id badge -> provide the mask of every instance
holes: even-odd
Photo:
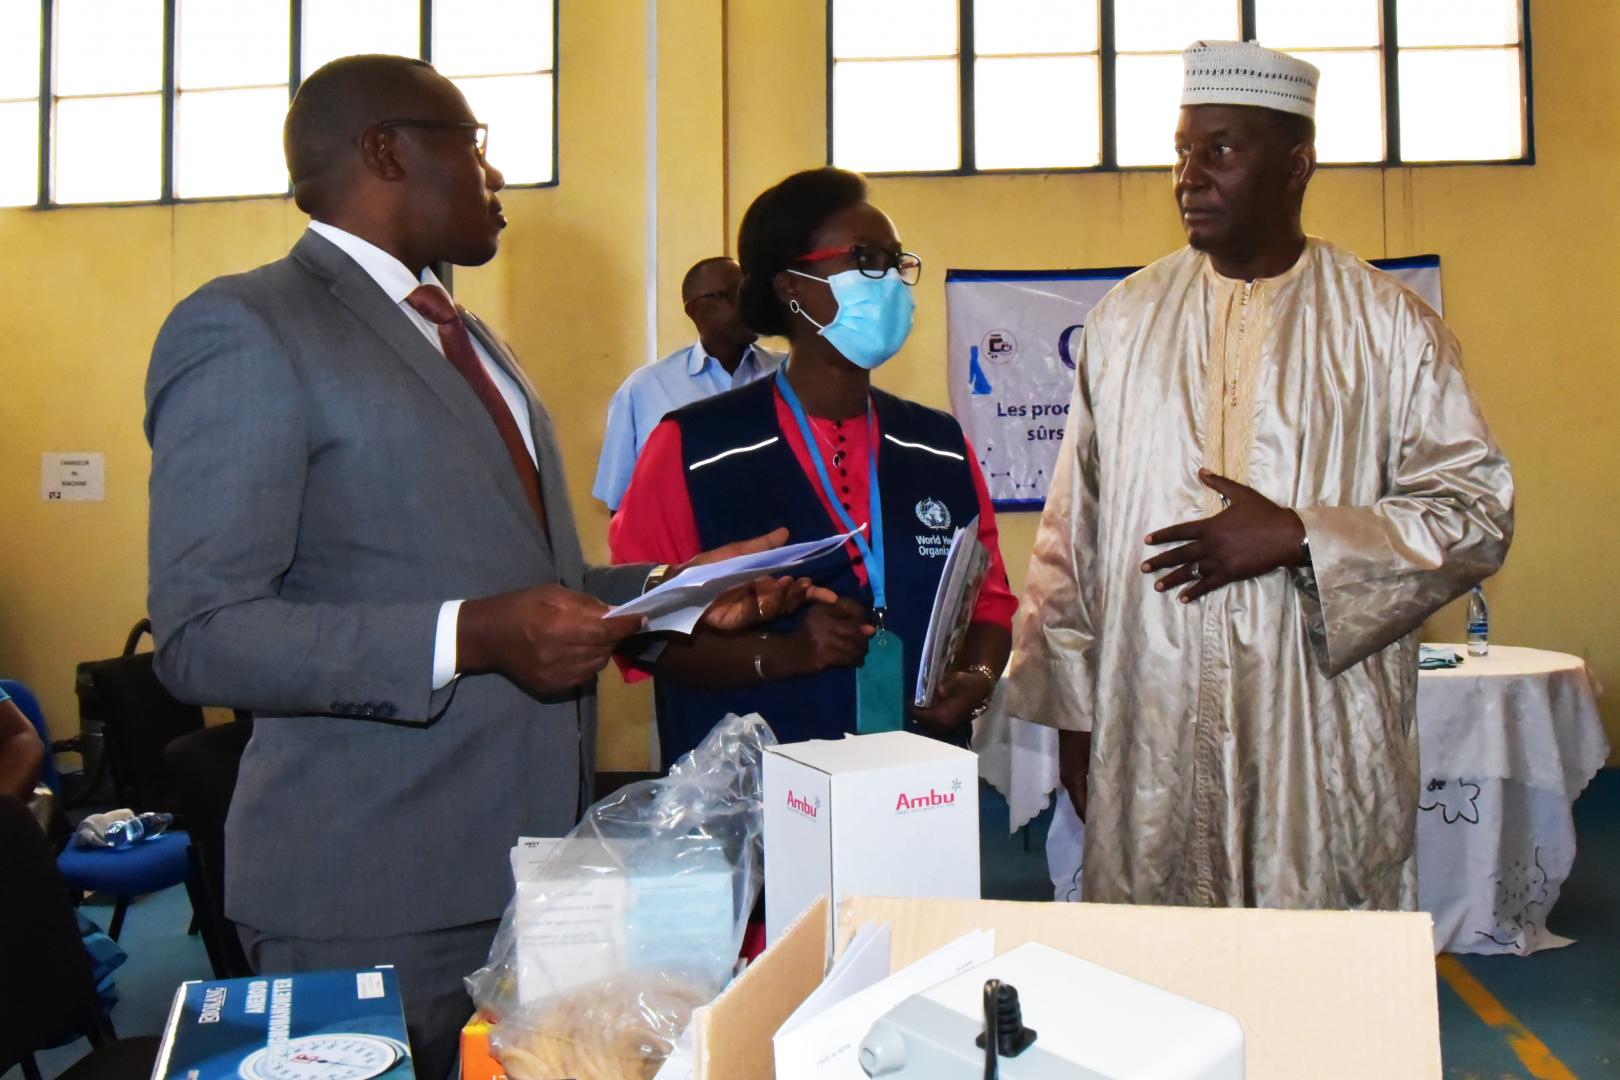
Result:
[[[864,665],[857,669],[857,734],[865,734],[902,730],[904,721],[903,708],[905,697],[902,685],[903,659],[903,644],[896,634],[881,628],[869,641]]]

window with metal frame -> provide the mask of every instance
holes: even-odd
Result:
[[[280,136],[287,103],[302,77],[334,58],[361,52],[382,52],[428,58],[462,90],[475,114],[489,125],[490,159],[515,187],[556,183],[556,0],[0,0],[0,133],[9,151],[0,165],[0,206],[141,203],[286,194],[288,187]]]
[[[178,0],[173,49],[175,86],[172,193],[180,199],[283,193],[289,184],[280,140],[290,88],[290,0]]]
[[[510,0],[433,0],[431,61],[460,88],[476,116],[488,124],[492,159],[510,184],[550,183],[555,177],[554,150],[554,15],[552,2],[514,2]]]
[[[1173,131],[1181,80],[1181,49],[1194,40],[1255,40],[1309,60],[1323,71],[1317,114],[1319,160],[1327,164],[1531,163],[1533,157],[1528,0],[828,0],[828,156],[831,163],[872,173],[964,174],[1006,171],[1058,171],[1169,166],[1173,161]]]
[[[57,0],[41,13],[54,15],[50,94],[44,99],[53,111],[49,132],[47,188],[51,201],[61,204],[150,201],[164,194],[165,87],[167,62],[164,0]]]
[[[39,157],[40,135],[41,56],[42,46],[40,7],[38,0],[0,0],[0,146],[6,147],[6,153],[0,156],[0,206],[32,205],[37,201],[40,175]]]

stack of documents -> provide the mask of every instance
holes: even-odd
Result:
[[[994,930],[975,930],[891,975],[890,965],[891,927],[863,924],[820,985],[788,1019],[774,1037],[775,1080],[868,1080],[859,1063],[859,1047],[876,1019],[909,998],[990,960],[994,954]]]
[[[939,583],[923,644],[913,701],[916,706],[926,707],[932,704],[941,678],[949,668],[965,637],[989,561],[988,552],[977,539],[979,517],[975,517],[954,534]]]
[[[705,611],[727,590],[762,577],[787,576],[793,570],[841,547],[854,536],[858,529],[851,532],[688,568],[657,587],[607,612],[604,618],[626,615],[642,615],[648,618],[648,631],[669,631],[690,634]]]

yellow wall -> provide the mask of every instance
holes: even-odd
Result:
[[[75,731],[74,662],[114,655],[145,607],[148,450],[141,431],[143,381],[150,345],[168,309],[207,279],[283,256],[306,222],[288,199],[258,199],[169,207],[0,211],[0,248],[9,254],[0,273],[0,357],[0,499],[7,508],[0,572],[0,672],[27,681],[40,696],[55,737]],[[510,225],[499,258],[487,267],[456,273],[457,297],[502,328],[521,356],[556,420],[587,555],[605,559],[606,512],[589,497],[606,400],[645,353],[644,75],[645,15],[641,4],[562,0],[560,40],[560,187],[511,191],[504,196]],[[98,504],[43,503],[38,492],[41,452],[89,450],[107,454],[107,500]],[[604,725],[601,756],[607,766],[638,767],[647,759],[648,695],[610,676],[603,681],[604,713],[630,722]]]
[[[1584,655],[1602,682],[1620,686],[1620,566],[1605,541],[1620,525],[1612,476],[1620,455],[1620,333],[1609,314],[1620,294],[1620,210],[1611,193],[1620,168],[1620,112],[1600,105],[1620,97],[1620,73],[1602,49],[1620,33],[1620,7],[1541,4],[1534,13],[1537,166],[1321,171],[1307,203],[1307,227],[1369,258],[1433,252],[1442,255],[1447,318],[1464,341],[1471,380],[1519,476],[1519,534],[1506,571],[1489,586],[1496,639]],[[0,669],[37,687],[59,736],[73,730],[72,663],[114,653],[144,605],[147,452],[140,431],[140,388],[149,344],[167,308],[208,277],[278,257],[302,228],[302,217],[283,199],[172,207],[0,212],[1,275],[0,495],[8,509],[0,571]],[[631,0],[561,0],[560,187],[508,193],[509,231],[495,263],[456,275],[458,296],[504,331],[522,356],[558,423],[586,552],[603,557],[607,514],[589,496],[607,396],[646,355],[646,7]],[[734,247],[736,226],[751,197],[789,172],[825,161],[823,5],[816,0],[662,0],[658,26],[657,351],[689,341],[677,294],[680,275],[695,259]],[[886,389],[945,406],[943,270],[948,267],[1044,267],[1143,264],[1181,243],[1164,172],[874,181],[874,197],[926,263],[917,331],[904,353],[879,374]],[[40,452],[105,450],[109,496],[103,504],[43,504],[37,491]],[[634,768],[646,762],[646,692],[604,679],[603,767]],[[1004,550],[1015,584],[1021,581],[1036,517],[1008,514],[1002,521]],[[1461,620],[1454,608],[1436,616],[1429,634],[1457,641]],[[1612,737],[1620,745],[1620,705],[1604,707]]]

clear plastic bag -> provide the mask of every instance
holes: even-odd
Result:
[[[465,980],[479,1011],[492,1021],[491,1045],[512,1080],[651,1080],[690,1020],[693,1009],[716,997],[734,974],[744,933],[762,883],[763,752],[777,741],[763,718],[728,716],[663,779],[634,783],[594,804],[568,836],[519,883],[495,937],[488,964]]]

